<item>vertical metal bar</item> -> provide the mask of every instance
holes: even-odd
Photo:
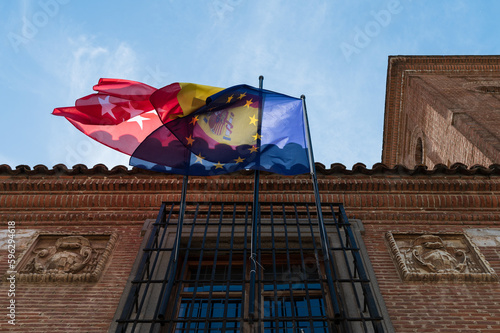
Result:
[[[270,214],[271,230],[272,252],[272,258],[273,280],[273,302],[269,301],[270,302],[269,306],[271,311],[273,311],[271,308],[272,306],[274,308],[274,321],[275,329],[279,328],[278,313],[278,293],[277,279],[276,256],[276,246],[275,237],[274,222],[275,224],[274,215],[274,210],[272,202],[270,205]]]
[[[365,270],[363,264],[361,257],[359,253],[359,249],[356,242],[346,215],[342,204],[339,204],[339,210],[340,216],[343,221],[346,225],[346,231],[350,240],[351,248],[352,248],[351,252],[354,257],[355,267],[358,271],[365,300],[367,303],[368,309],[371,317],[380,317],[377,307],[375,303],[373,294],[369,284],[369,280]],[[380,321],[373,320],[372,323],[376,332],[383,332],[383,328]]]
[[[305,297],[306,301],[309,320],[310,327],[312,328],[314,327],[310,297],[309,288],[309,279],[305,265],[304,248],[302,241],[301,227],[300,223],[300,219],[297,208],[297,203],[293,204],[294,209],[296,225],[297,229],[297,234],[299,249],[301,268],[301,272],[299,277],[300,283],[304,284],[305,293]]]
[[[316,245],[316,238],[313,226],[311,222],[311,215],[309,205],[309,203],[305,203],[306,207],[309,228],[312,240],[312,244],[314,252],[315,258],[316,269],[318,273],[318,278],[319,278],[318,282],[322,286],[320,287],[322,299],[324,300],[324,304],[325,308],[324,311],[326,317],[327,314],[326,310],[327,304],[327,299],[323,281],[323,271],[320,264],[319,259],[319,254],[318,249]],[[327,326],[333,328],[333,324],[329,319]],[[333,276],[336,277],[336,275]]]
[[[354,297],[359,313],[360,319],[358,320],[362,326],[365,332],[367,332],[366,320],[361,310],[362,307],[360,299],[357,292],[357,287],[355,279],[350,266],[349,262],[348,251],[351,255],[353,257],[354,248],[349,245],[349,241],[346,229],[349,227],[339,211],[338,220],[334,217],[336,220],[336,224],[337,232],[339,236],[339,240],[343,256],[344,256],[345,267],[349,277],[348,282],[350,282]],[[344,241],[341,236],[340,227],[344,228],[346,241]],[[332,208],[333,210],[333,205],[330,205]]]
[[[266,227],[262,222],[262,218],[259,221],[259,228],[258,233],[259,235],[257,252],[259,261],[257,262],[258,266],[258,285],[257,283],[258,288],[257,297],[258,301],[259,321],[259,328],[264,326],[263,320],[266,315],[264,311],[264,306],[262,294],[264,290],[264,282],[263,284],[264,277],[264,273],[265,269],[263,265],[264,258],[263,260],[262,254],[266,255],[267,252],[262,250],[265,245],[262,244],[262,237],[259,237],[263,234],[262,226]]]
[[[186,202],[186,197],[188,181],[188,175],[184,175],[183,182],[180,207],[178,222],[177,226],[176,239],[176,244],[174,247],[174,261],[177,262],[180,244],[183,224],[185,212]]]
[[[192,223],[190,234],[184,255],[184,259],[180,276],[179,283],[182,285],[184,282],[184,277],[188,268],[188,260],[190,253],[191,246],[196,225],[197,218],[199,210],[199,203],[198,203],[195,210]],[[178,288],[175,298],[175,302],[170,302],[173,308],[177,308],[178,302],[179,304],[181,288]],[[172,325],[176,325],[176,323],[172,322],[176,314],[173,310],[170,319],[170,323],[167,331],[170,331]],[[154,332],[153,328],[152,326],[150,333]],[[155,317],[159,314],[155,311]],[[158,308],[155,310],[158,311]]]
[[[132,284],[131,288],[123,309],[116,332],[126,330],[127,326],[126,320],[130,318],[133,310],[134,304],[138,303],[138,298],[140,287],[140,285],[136,284]],[[155,236],[158,231],[158,225],[162,220],[165,215],[166,208],[166,204],[167,203],[163,202],[160,209],[157,219],[149,238],[145,248],[150,248],[153,244]],[[141,261],[137,270],[134,280],[141,280],[143,276],[147,261],[151,255],[151,252],[144,252],[142,256]]]
[[[160,254],[161,252],[159,248],[163,242],[166,236],[167,228],[170,221],[175,205],[176,204],[172,204],[167,219],[165,214],[162,215],[159,223],[163,226],[163,230],[160,241],[158,241],[158,237],[159,233],[155,234],[154,240],[155,248],[144,249],[151,251],[151,254],[154,250],[156,252],[155,257],[151,271],[154,272],[156,265],[160,259]],[[146,299],[148,295],[148,291],[150,286],[155,283],[148,277],[142,296],[141,301],[138,306],[135,318],[133,321],[133,326],[131,331],[134,332],[136,327],[139,323],[138,321],[142,314],[143,307],[146,303]],[[165,273],[168,274],[170,267],[170,262]]]
[[[207,309],[215,310],[212,304],[213,301],[214,285],[216,274],[219,249],[221,230],[223,217],[224,203],[221,203],[220,214],[218,225],[216,241],[213,257],[213,263],[210,281],[209,292],[207,303]],[[205,326],[204,332],[206,333],[211,332],[211,327],[212,323]],[[216,281],[219,282],[221,281]]]
[[[179,213],[175,243],[172,254],[174,257],[172,270],[171,274],[168,279],[168,283],[165,291],[163,297],[159,311],[158,318],[162,320],[165,318],[165,315],[176,275],[177,269],[177,260],[180,243],[181,236],[182,232],[182,226],[184,218],[186,202],[186,196],[188,180],[188,175],[184,175]]]
[[[305,100],[305,96],[302,95],[304,124],[308,146],[308,150],[310,167],[310,173],[312,178],[314,191],[315,201],[318,218],[318,224],[323,251],[323,255],[325,256],[325,270],[327,281],[330,291],[330,295],[332,299],[332,304],[335,316],[340,316],[341,313],[339,305],[337,301],[336,292],[333,285],[329,264],[331,260],[330,255],[330,250],[326,230],[324,223],[319,192],[313,153],[312,144]]]
[[[242,256],[243,261],[242,278],[242,316],[245,320],[246,318],[244,314],[247,313],[245,305],[246,305],[246,299],[247,295],[246,291],[247,277],[246,279],[247,265],[248,243],[248,231],[249,209],[249,204],[247,203],[245,204],[244,227],[243,252],[243,258]]]
[[[233,203],[233,214],[231,228],[230,245],[229,250],[228,267],[225,284],[226,284],[226,290],[224,302],[224,308],[223,319],[227,319],[227,315],[229,304],[229,294],[231,290],[232,280],[232,267],[234,236],[235,231],[236,207],[236,203]],[[226,330],[226,325],[227,321],[225,320],[223,323],[222,331],[225,332]]]
[[[335,211],[333,207],[337,204],[329,204],[328,206],[330,209],[336,230],[339,244],[340,245],[331,252],[336,251],[336,259],[338,259],[337,266],[339,266],[338,271],[333,264],[331,267],[336,281],[335,285],[339,290],[343,291],[348,290],[342,284],[349,282],[353,283],[352,279],[341,279],[341,273],[347,273],[351,278],[350,271],[350,267],[347,258],[346,254],[346,250],[340,229],[340,223]],[[351,332],[349,307],[347,307],[344,311],[342,318],[341,327],[341,332]],[[342,304],[348,304],[349,300],[348,300],[350,293],[348,292],[341,292],[339,295],[339,302]],[[339,256],[343,254],[344,260],[343,265],[341,264]],[[356,302],[357,299],[357,294],[354,293],[354,298]],[[349,295],[344,295],[347,293]]]
[[[303,111],[304,125],[306,133],[306,138],[307,142],[309,159],[310,167],[310,174],[312,178],[316,206],[318,217],[318,222],[322,246],[325,249],[329,248],[327,240],[322,211],[318,185],[315,166],[314,160],[314,156],[312,147],[312,143],[309,126],[307,111],[305,100],[305,95],[300,95],[303,103]],[[326,259],[329,260],[329,255],[328,250],[326,254]]]
[[[283,223],[285,240],[287,268],[287,273],[286,275],[288,280],[290,301],[291,310],[292,314],[291,319],[293,326],[293,332],[296,333],[296,320],[297,316],[295,304],[295,300],[293,294],[293,282],[291,274],[293,270],[291,266],[292,262],[290,245],[287,226],[287,219],[286,217],[287,213],[286,208],[286,204],[282,202],[283,219]],[[282,313],[286,313],[286,297],[282,298],[282,302],[281,304],[283,308]]]
[[[188,317],[191,320],[187,323],[190,324],[193,317],[194,303],[196,300],[196,296],[198,289],[198,285],[200,278],[201,270],[203,261],[204,251],[206,243],[209,226],[210,219],[211,213],[212,203],[210,202],[208,207],[204,232],[201,246],[200,251],[198,263],[194,289],[190,304],[190,309]]]
[[[249,303],[249,314],[250,320],[253,320],[255,316],[255,283],[257,267],[256,262],[256,255],[255,250],[257,243],[257,228],[260,218],[259,195],[260,172],[257,168],[255,171],[254,178],[253,212],[251,239],[251,250],[250,259],[251,263],[250,280]],[[260,92],[258,121],[257,132],[257,138],[261,136],[262,116],[262,93]],[[262,91],[263,85],[263,76],[259,76],[259,89]],[[259,139],[256,140],[257,148],[260,154],[260,143]],[[257,167],[260,167],[260,156],[258,154]]]

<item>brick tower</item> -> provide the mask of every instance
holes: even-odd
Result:
[[[440,163],[449,166],[457,162],[472,166],[477,164],[488,166],[494,163],[500,163],[500,56],[393,56],[389,58],[386,96],[382,162],[391,167],[397,164],[401,164],[411,167],[422,164],[431,168]]]

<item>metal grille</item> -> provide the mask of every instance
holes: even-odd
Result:
[[[307,203],[260,203],[260,220],[256,234],[252,235],[251,220],[251,203],[232,202],[231,203],[187,203],[177,256],[175,255],[177,223],[179,203],[163,203],[143,253],[117,326],[117,332],[263,332],[267,333],[282,332],[383,332],[382,318],[351,227],[341,204],[322,204],[324,221],[328,239],[327,250],[320,240],[315,205]],[[251,267],[256,267],[255,300],[249,300]],[[257,237],[255,256],[251,256],[251,237]]]

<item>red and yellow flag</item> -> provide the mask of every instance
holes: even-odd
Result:
[[[222,88],[190,83],[174,83],[155,91],[150,97],[150,101],[155,107],[162,122],[166,123],[177,118],[186,116],[206,105],[207,98],[223,90]]]

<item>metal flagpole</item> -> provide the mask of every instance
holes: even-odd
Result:
[[[257,241],[257,229],[260,219],[259,190],[260,176],[260,172],[257,168],[254,174],[254,186],[252,216],[251,241],[251,250],[250,261],[251,265],[250,278],[249,305],[249,314],[251,321],[255,316],[255,284],[257,269],[256,253]],[[256,144],[260,154],[260,144],[259,139],[261,134],[262,116],[262,93],[260,93],[257,133],[257,140]],[[262,74],[259,78],[259,88],[261,92],[263,88],[263,78]],[[258,166],[260,166],[260,156],[258,154]]]
[[[183,178],[183,182],[181,196],[181,200],[179,210],[175,242],[174,246],[172,250],[173,262],[171,273],[168,277],[168,281],[162,300],[160,308],[158,314],[158,319],[164,319],[165,315],[168,305],[171,293],[172,292],[177,270],[177,263],[179,252],[182,230],[183,222],[185,213],[186,201],[187,185],[189,179],[187,173]]]
[[[310,172],[312,179],[315,198],[315,202],[318,216],[318,222],[322,246],[324,250],[329,249],[327,240],[322,211],[317,179],[315,165],[314,157],[312,147],[312,142],[310,132],[306,106],[305,99],[305,95],[300,95],[303,103],[303,113],[308,149]],[[329,258],[329,250],[324,255],[327,261]]]
[[[324,223],[321,205],[321,197],[320,199],[318,184],[316,172],[309,125],[305,100],[305,95],[301,96],[303,107],[303,113],[307,144],[308,146],[308,151],[310,167],[310,173],[312,178],[314,191],[315,201],[318,217],[318,225],[323,252],[323,256],[325,260],[325,272],[329,289],[330,289],[330,296],[332,300],[333,309],[336,317],[340,315],[340,309],[337,300],[336,293],[334,288],[330,266],[330,249],[326,229]]]
[[[184,175],[181,196],[181,200],[179,210],[179,214],[177,226],[176,237],[176,243],[174,247],[174,262],[177,262],[179,251],[181,236],[185,212],[186,202],[186,196],[188,180],[188,175]]]

